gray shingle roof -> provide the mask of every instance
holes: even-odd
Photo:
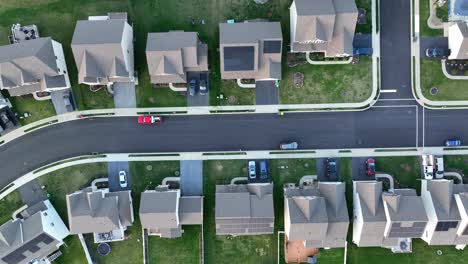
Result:
[[[56,76],[60,77],[53,46],[52,39],[48,37],[25,41],[9,45],[0,46],[0,88],[9,90],[10,95],[17,96],[44,90],[48,88],[62,87],[66,87],[66,83],[64,80],[58,83],[52,81]]]
[[[164,33],[149,33],[147,41],[146,54],[149,72],[151,77],[152,83],[186,83],[186,71],[208,71],[207,45],[202,43],[198,37],[198,33],[194,32],[173,31]]]
[[[109,232],[111,231],[120,229],[120,226],[128,226],[132,224],[133,220],[132,204],[131,203],[130,191],[125,191],[110,193],[105,193],[101,190],[96,190],[92,188],[86,188],[86,189],[70,194],[66,196],[69,226],[71,234]]]
[[[273,201],[273,184],[249,184],[245,185],[216,185],[215,215],[216,219],[216,233],[219,235],[234,234],[238,235],[259,234],[266,234],[273,233],[274,216]]]
[[[347,54],[352,55],[352,45],[358,13],[354,0],[295,0],[291,7],[291,30],[292,42],[291,47],[292,51],[305,52],[305,51],[318,52],[325,52],[327,57],[333,57],[338,55]]]
[[[281,79],[281,53],[282,39],[281,24],[278,22],[246,22],[242,23],[220,23],[220,59],[221,75],[222,79],[253,79],[257,80],[268,79]],[[267,50],[264,50],[265,41],[280,42],[279,45],[269,45]],[[277,47],[276,49],[270,50],[271,47]]]

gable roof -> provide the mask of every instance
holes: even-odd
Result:
[[[293,51],[306,52],[306,51],[325,52],[327,57],[332,57],[344,54],[352,54],[352,46],[358,13],[354,0],[295,0],[291,6],[291,31],[292,41],[291,48]]]
[[[179,226],[178,211],[178,206],[180,194],[179,190],[175,191],[146,191],[141,194],[141,200],[139,212],[142,225],[142,227],[147,229],[154,228],[175,228]]]
[[[132,206],[131,204],[130,191],[125,191],[109,193],[90,187],[66,196],[67,208],[70,231],[72,234],[108,232],[120,229],[121,226],[128,226],[132,224],[133,220]]]
[[[464,21],[465,22],[458,22],[453,24],[449,26],[449,36],[448,34],[449,48],[451,49],[451,53],[448,59],[468,59],[468,22]]]
[[[79,83],[88,82],[94,83],[99,82],[98,78],[102,78],[102,83],[117,78],[123,78],[123,80],[130,80],[130,75],[133,74],[133,42],[132,29],[125,19],[109,19],[107,20],[83,20],[77,21],[71,45],[76,65],[79,72],[78,77]],[[132,57],[130,62],[125,58],[129,56]]]
[[[48,88],[63,87],[67,85],[65,80],[53,85],[44,81],[45,79],[61,75],[57,67],[56,56],[54,52],[53,43],[51,37],[46,38],[40,38],[21,42],[8,45],[0,46],[0,88],[9,90],[10,95],[15,96],[22,95],[44,90]]]

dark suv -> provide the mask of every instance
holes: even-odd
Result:
[[[191,80],[189,83],[188,92],[189,90],[189,95],[191,96],[195,96],[196,92],[197,81],[195,80]]]
[[[426,50],[426,56],[432,58],[447,58],[450,54],[451,53],[449,49],[435,48],[429,48],[427,49]]]
[[[337,175],[337,165],[335,159],[331,158],[327,158],[325,162],[326,168],[326,176],[332,179],[336,179]]]

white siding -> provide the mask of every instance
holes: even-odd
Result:
[[[133,36],[133,30],[131,26],[126,23],[125,24],[123,33],[122,44],[122,50],[125,61],[126,68],[129,73],[129,77],[134,77],[134,57]]]
[[[52,205],[49,200],[44,201],[48,209],[45,211],[41,212],[43,229],[48,234],[57,240],[63,243],[63,239],[69,235],[70,233],[68,229]]]
[[[296,24],[297,20],[297,15],[295,2],[293,0],[293,2],[290,8],[290,27],[291,33],[290,31],[291,39],[290,37],[291,41],[291,51],[293,51],[293,44],[295,41]]]
[[[57,90],[66,89],[71,87],[67,68],[65,59],[62,45],[59,42],[52,40],[52,42],[54,53],[57,58],[56,60],[57,64],[57,68],[61,70],[59,74],[63,74],[65,77],[66,83],[66,87],[57,88],[49,89],[50,90]]]

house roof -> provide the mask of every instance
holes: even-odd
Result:
[[[449,34],[448,38],[449,44],[449,48],[451,49],[451,53],[448,59],[468,59],[468,22],[458,22],[453,24],[449,26]]]
[[[103,78],[107,80],[109,78],[129,78],[130,73],[133,74],[133,65],[127,64],[125,57],[131,52],[130,56],[133,56],[132,31],[130,26],[125,19],[110,19],[106,20],[81,20],[77,22],[71,44],[75,62],[79,72],[78,78],[80,83],[85,82],[98,82],[98,78]],[[124,47],[125,43],[131,47]]]
[[[398,190],[392,193],[386,192],[382,194],[382,198],[385,205],[387,209],[387,220],[393,222],[427,222],[428,219],[426,213],[421,197],[417,195],[415,190],[411,188],[411,191],[398,193]]]
[[[178,227],[179,223],[178,214],[178,206],[180,194],[179,190],[173,190],[169,191],[165,191],[161,192],[157,191],[146,191],[141,194],[141,200],[139,214],[140,212],[140,218],[143,228],[174,228]]]
[[[125,226],[131,225],[133,220],[130,191],[125,191],[110,193],[104,193],[101,189],[100,191],[90,187],[68,195],[66,197],[68,216],[70,230],[71,234],[110,232],[111,231],[120,229],[120,225]]]
[[[346,206],[345,193],[345,184],[338,182],[329,183],[319,182],[318,187],[290,187],[284,189],[286,208],[286,217],[289,217],[290,227],[287,234],[289,240],[306,240],[308,245],[312,247],[343,247],[345,242],[349,223],[348,211]]]
[[[146,53],[149,71],[153,83],[186,83],[186,73],[188,70],[193,71],[208,71],[207,45],[200,42],[198,37],[198,33],[194,32],[174,31],[162,33],[149,33],[147,41]]]
[[[43,258],[55,251],[59,243],[58,239],[62,238],[55,238],[48,233],[50,229],[48,227],[44,226],[47,221],[43,215],[43,213],[51,207],[54,210],[48,199],[47,201],[40,202],[42,210],[35,213],[23,219],[19,219],[11,220],[0,226],[0,263],[13,264],[26,264],[36,258]]]
[[[435,211],[436,216],[439,221],[447,221],[454,220],[458,221],[461,219],[455,199],[454,194],[465,191],[458,188],[454,188],[453,181],[449,180],[441,179],[443,180],[422,180],[427,184],[422,188],[422,192],[429,192]],[[462,187],[466,187],[463,184]]]
[[[273,233],[274,216],[273,201],[273,184],[269,183],[255,183],[257,184],[237,185],[216,185],[215,209],[216,229],[216,234],[235,234],[239,235]]]
[[[48,37],[30,40],[4,46],[0,46],[0,87],[9,90],[10,95],[14,96],[27,94],[43,90],[47,88],[61,87],[65,87],[66,83],[64,79],[59,79],[60,83],[50,83],[52,77],[60,76],[54,51],[52,39]],[[40,83],[47,78],[47,82]]]
[[[295,0],[291,7],[297,16],[292,22],[297,24],[291,26],[293,31],[292,34],[293,38],[291,47],[293,51],[324,51],[327,57],[331,57],[343,54],[352,54],[352,45],[358,13],[354,0]]]
[[[221,74],[223,79],[253,79],[257,80],[272,79],[281,79],[281,60],[282,38],[281,26],[279,22],[245,22],[243,23],[220,23],[220,48]]]

